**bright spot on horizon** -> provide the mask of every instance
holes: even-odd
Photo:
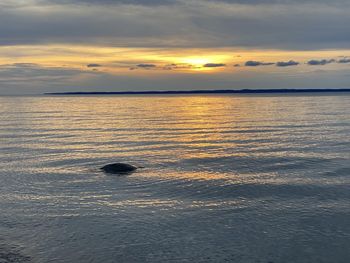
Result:
[[[208,69],[202,66],[208,63],[213,63],[210,59],[203,57],[187,57],[189,58],[184,58],[182,61],[182,63],[186,63],[192,65],[194,68],[194,70],[199,70]]]

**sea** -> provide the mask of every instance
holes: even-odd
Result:
[[[288,263],[350,263],[350,93],[324,94],[307,93],[303,94],[163,95],[77,96],[0,96],[0,263],[20,262],[47,263],[187,262]],[[107,174],[100,170],[104,164],[122,162],[141,167],[133,173],[120,175]]]

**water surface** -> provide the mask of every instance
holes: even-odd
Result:
[[[105,262],[284,262],[350,262],[350,96],[345,93],[332,96],[317,95],[269,96],[172,96],[0,97],[0,262],[33,262],[37,263],[56,262]],[[146,167],[128,176],[112,176],[101,173],[98,167],[116,160]]]

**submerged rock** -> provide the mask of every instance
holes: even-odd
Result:
[[[109,164],[102,167],[101,166],[101,170],[105,172],[105,173],[116,174],[121,174],[130,173],[136,170],[138,168],[134,166],[129,164],[123,163],[112,163],[114,164]]]

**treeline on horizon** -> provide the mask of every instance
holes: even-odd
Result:
[[[327,93],[334,92],[350,92],[350,88],[348,89],[252,89],[230,90],[231,89],[223,90],[187,90],[189,91],[184,90],[176,91],[172,90],[168,91],[114,91],[116,92],[107,91],[103,92],[99,91],[86,92],[82,91],[66,92],[55,92],[43,93],[46,95],[129,95],[136,94],[134,95],[147,94],[248,94],[279,93],[320,93],[329,92]]]

